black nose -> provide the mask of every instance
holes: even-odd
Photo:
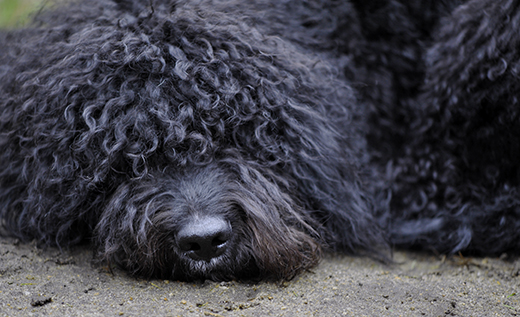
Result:
[[[205,218],[193,220],[186,225],[178,232],[177,239],[179,247],[186,255],[195,260],[203,260],[208,262],[212,259],[224,253],[232,236],[232,229],[229,223],[223,219],[216,217],[205,217]]]

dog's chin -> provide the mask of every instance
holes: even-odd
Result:
[[[195,280],[203,281],[206,280],[218,281],[241,280],[245,278],[250,279],[255,279],[260,278],[260,272],[255,262],[251,256],[238,255],[233,252],[229,252],[213,258],[209,260],[196,260],[184,255],[180,255],[178,265],[171,274],[175,279],[188,281]]]
[[[223,256],[217,258],[213,258],[209,261],[201,260],[195,260],[188,258],[184,259],[183,264],[184,268],[181,269],[181,273],[174,272],[173,276],[178,276],[182,280],[202,280],[224,281],[231,280],[236,278],[236,272],[234,272],[229,268],[237,266],[234,264],[230,263],[229,259]]]

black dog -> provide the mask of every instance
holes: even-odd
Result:
[[[373,250],[385,240],[375,223],[359,175],[363,144],[351,89],[336,79],[330,66],[302,52],[292,44],[250,25],[246,19],[213,11],[209,4],[196,5],[169,3],[110,2],[103,0],[63,7],[38,17],[39,25],[4,35],[1,80],[1,161],[6,163],[0,174],[0,213],[8,230],[20,237],[66,247],[89,237],[96,243],[101,258],[119,264],[136,274],[187,279],[201,278],[224,279],[256,276],[287,279],[318,262],[321,246],[337,251]]]
[[[478,0],[459,5],[458,1],[433,3],[396,1],[339,3],[276,2],[237,3],[121,0],[78,3],[42,13],[30,27],[1,34],[0,77],[0,161],[6,166],[0,170],[0,215],[4,228],[21,239],[38,239],[42,244],[69,246],[89,238],[95,242],[100,260],[118,264],[135,274],[182,279],[289,278],[317,263],[321,250],[376,253],[388,243],[431,248],[446,252],[464,250],[496,253],[519,249],[517,229],[520,225],[516,189],[518,178],[515,154],[519,152],[516,98],[518,62],[515,27],[519,21],[517,4]]]

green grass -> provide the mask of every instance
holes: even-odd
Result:
[[[22,25],[27,21],[29,14],[33,12],[38,9],[41,0],[0,0],[0,28],[11,28]]]

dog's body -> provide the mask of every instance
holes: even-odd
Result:
[[[340,252],[376,252],[388,244],[429,247],[445,252],[467,250],[494,253],[520,249],[516,234],[520,225],[516,195],[518,138],[515,90],[518,86],[515,23],[519,21],[517,4],[478,0],[457,7],[459,1],[427,5],[411,2],[386,1],[382,7],[362,3],[252,2],[204,1],[186,2],[166,1],[96,1],[64,6],[38,16],[31,28],[1,34],[2,51],[0,58],[0,147],[0,159],[6,166],[0,170],[0,215],[4,229],[23,239],[36,239],[47,245],[69,246],[92,238],[102,259],[122,266],[134,274],[189,279],[274,278],[287,279],[317,263],[322,248]],[[378,34],[375,19],[382,10],[408,19],[390,32]],[[481,44],[483,52],[475,61],[465,65],[465,52]],[[481,34],[485,21],[503,26],[492,33]],[[432,24],[414,18],[414,12],[423,12]],[[493,115],[492,123],[479,121],[482,112]],[[482,147],[489,151],[477,159],[471,156]],[[485,18],[479,16],[479,7],[494,12]],[[436,24],[444,15],[446,20],[437,35]],[[489,104],[501,106],[487,110]]]
[[[520,233],[519,183],[520,123],[518,97],[520,93],[520,58],[518,24],[520,20],[520,5],[514,1],[469,1],[453,9],[447,17],[441,20],[424,52],[425,76],[418,93],[409,103],[407,131],[410,136],[392,161],[392,188],[390,240],[399,245],[414,245],[442,252],[457,252],[461,251],[497,255],[506,252],[518,253]]]

